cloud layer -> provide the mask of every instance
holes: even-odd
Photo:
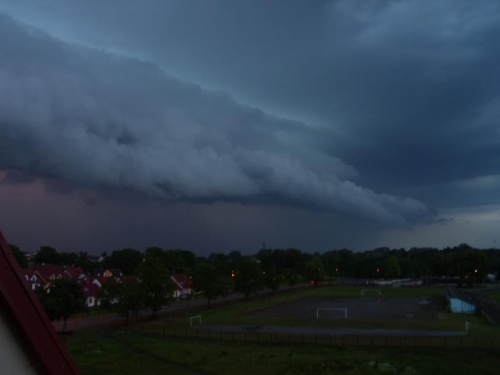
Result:
[[[241,105],[225,94],[203,90],[198,86],[175,79],[165,74],[158,66],[138,60],[62,42],[40,31],[20,24],[8,17],[1,15],[0,20],[0,167],[5,170],[13,170],[54,181],[69,182],[81,188],[102,188],[125,189],[159,199],[213,202],[222,201],[256,202],[269,204],[282,203],[338,212],[400,224],[422,220],[430,216],[426,207],[415,200],[376,193],[353,182],[357,175],[355,170],[340,159],[315,149],[307,141],[307,137],[319,139],[321,130],[309,130],[305,124],[271,116],[257,109]]]

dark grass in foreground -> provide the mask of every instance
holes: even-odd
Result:
[[[319,374],[454,374],[497,374],[500,367],[499,350],[477,349],[475,345],[466,350],[457,345],[429,348],[423,345],[388,348],[373,346],[368,348],[362,347],[289,343],[258,343],[175,338],[163,337],[157,334],[146,335],[137,327],[129,331],[96,330],[80,330],[68,339],[68,348],[82,374],[193,374]],[[358,296],[361,288],[327,287],[309,289],[255,300],[248,303],[232,305],[202,313],[209,320],[237,324],[240,319],[249,319],[247,313],[281,303],[309,297],[326,296]],[[443,313],[440,325],[461,328],[466,318],[473,323],[468,337],[475,343],[493,337],[500,336],[499,328],[491,325],[479,317]],[[410,296],[442,296],[442,289],[414,288],[410,289],[388,288],[381,292],[387,297]],[[188,327],[187,316],[176,319],[165,319],[147,324],[147,328],[178,328],[180,332],[196,332]],[[253,324],[260,324],[254,317]]]
[[[138,333],[123,333],[106,330],[88,330],[78,332],[68,340],[68,348],[82,374],[150,374],[273,374],[406,374],[451,374],[455,375],[468,374],[497,374],[500,367],[500,358],[497,353],[484,350],[456,350],[422,349],[407,350],[393,349],[367,349],[309,345],[270,345],[173,339],[142,335]]]
[[[495,293],[490,293],[488,296],[489,298],[498,304],[500,304],[500,292],[493,292]]]

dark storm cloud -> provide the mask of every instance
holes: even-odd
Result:
[[[395,2],[375,11],[358,3],[343,7],[342,12],[355,15],[360,27],[351,39],[359,56],[353,69],[363,75],[355,79],[363,81],[357,102],[364,106],[359,107],[367,116],[357,124],[348,113],[343,115],[344,119],[350,119],[354,127],[374,135],[374,143],[367,145],[366,152],[349,159],[363,171],[377,171],[383,167],[390,182],[414,184],[421,183],[455,181],[476,176],[499,173],[498,132],[492,117],[484,114],[498,109],[499,88],[496,83],[499,77],[499,56],[495,45],[500,33],[499,6],[494,2],[471,3],[442,1],[423,4],[416,1]],[[366,153],[377,154],[377,158],[365,159]]]
[[[311,140],[315,147],[343,159],[360,171],[360,182],[381,191],[401,192],[416,185],[447,182],[500,173],[499,147],[496,123],[500,105],[498,37],[500,33],[500,5],[495,1],[425,1],[415,0],[393,1],[237,1],[99,1],[72,2],[55,0],[45,2],[33,1],[21,2],[5,1],[6,10],[54,33],[62,38],[143,57],[158,64],[175,76],[228,92],[237,98],[275,113],[282,113],[307,120],[334,130],[325,137]]]
[[[415,200],[376,193],[352,182],[358,173],[340,159],[315,150],[297,141],[307,128],[304,124],[271,116],[257,109],[238,104],[225,94],[203,90],[198,86],[169,77],[156,65],[60,41],[36,29],[23,26],[3,15],[0,21],[0,130],[1,168],[72,184],[86,189],[106,187],[131,190],[152,197],[173,200],[262,202],[277,197],[288,204],[313,207],[400,224],[421,220],[429,216],[426,207]]]
[[[278,245],[288,243],[294,231],[294,243],[309,244],[316,250],[323,250],[343,237],[342,245],[360,249],[376,246],[454,246],[461,242],[490,244],[498,228],[496,218],[500,197],[500,147],[497,121],[500,115],[500,53],[500,3],[492,0],[385,0],[381,1],[349,0],[322,1],[148,0],[69,1],[65,0],[1,0],[0,12],[50,33],[57,41],[33,31],[29,39],[16,27],[2,30],[2,44],[17,29],[17,47],[12,55],[2,54],[0,87],[12,93],[2,97],[2,134],[8,131],[18,145],[1,154],[2,167],[10,169],[1,188],[17,192],[31,177],[44,176],[44,186],[66,191],[84,186],[91,200],[108,202],[110,190],[117,204],[134,198],[134,207],[144,206],[150,196],[178,204],[206,214],[207,222],[219,222],[218,238],[239,238],[243,244],[258,236]],[[373,218],[399,222],[422,218],[421,204],[393,196],[408,196],[430,206],[438,214],[424,224],[400,229],[375,225]],[[228,237],[225,220],[241,223],[249,233]],[[207,242],[204,222],[188,237]],[[8,116],[19,121],[19,127],[3,121]],[[289,210],[286,214],[274,216],[278,210]],[[247,222],[235,219],[248,214]],[[37,119],[38,127],[27,126]]]

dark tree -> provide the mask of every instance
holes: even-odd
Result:
[[[235,291],[244,295],[247,302],[250,295],[255,294],[263,288],[263,277],[261,269],[257,262],[247,257],[241,257],[235,261],[233,265],[234,269],[234,289]]]
[[[144,291],[145,307],[151,310],[153,316],[155,316],[162,306],[169,304],[173,299],[173,295],[175,288],[175,284],[170,280],[170,275],[163,263],[159,258],[149,256],[145,258],[143,262],[138,269],[138,277]]]
[[[75,263],[74,261],[74,266],[82,268],[84,272],[88,274],[89,273],[95,268],[95,263],[90,260],[87,253],[85,252],[80,252],[77,257]]]
[[[400,277],[401,273],[400,261],[394,256],[388,256],[386,260],[384,266],[383,271],[384,269],[383,276],[386,278],[390,278],[388,279]]]
[[[68,252],[60,252],[62,253],[58,253],[58,259],[56,264],[58,264],[70,266],[74,266],[77,260],[78,256],[76,253]]]
[[[75,281],[66,279],[56,279],[47,290],[41,290],[37,292],[38,297],[48,316],[51,321],[56,320],[63,319],[63,331],[66,330],[67,319],[74,314],[86,311],[86,299],[79,284]]]
[[[118,287],[116,279],[110,277],[102,284],[100,288],[98,297],[100,302],[99,305],[99,310],[110,312],[112,311],[117,307],[115,306],[118,301]]]
[[[277,274],[276,269],[272,266],[267,266],[263,271],[264,284],[266,288],[268,288],[273,292],[277,291],[279,289],[281,282],[281,277]]]
[[[172,274],[179,273],[189,273],[195,267],[196,261],[196,256],[192,252],[185,250],[174,249],[172,250],[168,250],[165,252],[167,268]]]
[[[240,251],[238,251],[234,250],[229,253],[228,258],[230,260],[235,260],[241,257],[242,255]]]
[[[143,259],[142,253],[137,250],[126,248],[128,249],[117,250],[113,251],[113,253],[103,261],[103,266],[106,268],[119,268],[124,275],[133,275],[141,263]]]
[[[323,267],[323,265],[320,257],[316,255],[311,261],[306,264],[306,277],[315,285],[324,280],[325,274]]]
[[[324,266],[325,273],[332,278],[337,278],[343,276],[352,276],[355,259],[355,257],[351,250],[344,249],[340,250],[336,250],[327,252],[323,254],[322,258]]]
[[[231,280],[229,275],[222,272],[217,265],[211,262],[199,263],[195,268],[192,281],[193,283],[193,290],[202,294],[207,300],[207,306],[210,306],[210,302],[217,299],[217,298],[224,297],[229,294],[231,286]]]
[[[154,257],[160,259],[161,261],[166,263],[168,255],[167,255],[166,251],[158,247],[148,247],[144,252],[144,257]]]
[[[27,268],[29,267],[27,259],[24,253],[20,251],[20,250],[17,246],[9,244],[11,250],[18,263],[21,268]]]
[[[110,295],[115,297],[113,301],[113,305],[118,314],[126,318],[126,324],[128,324],[130,317],[137,317],[141,309],[144,307],[145,295],[144,289],[140,282],[136,279],[126,280],[117,282],[114,286],[110,286],[111,291]]]
[[[283,270],[283,274],[282,275],[285,282],[292,288],[296,285],[298,281],[298,277],[296,272],[294,269],[290,268],[287,268]]]
[[[226,262],[228,261],[228,257],[225,254],[221,253],[211,253],[208,257],[208,261],[215,262]]]
[[[143,287],[139,281],[135,278],[123,279],[117,280],[110,277],[101,287],[99,294],[100,302],[100,309],[108,312],[112,311],[116,311],[119,316],[125,317],[127,326],[129,323],[130,317],[137,317],[144,306],[145,295]]]
[[[46,246],[42,246],[33,258],[33,262],[39,264],[59,264],[60,258],[55,248],[50,247]]]

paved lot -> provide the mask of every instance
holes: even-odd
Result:
[[[349,320],[382,320],[386,319],[411,320],[428,320],[437,319],[439,313],[445,312],[446,306],[446,301],[441,297],[382,297],[317,297],[305,298],[298,301],[288,302],[249,313],[256,317],[292,317],[299,318],[316,319],[317,308],[326,308],[347,309],[347,315]],[[331,320],[341,320],[345,319],[344,310],[320,310],[319,315],[320,319]]]
[[[284,303],[244,314],[256,317],[281,318],[301,318],[314,321],[317,317],[317,308],[330,308],[342,310],[319,310],[319,319],[345,321],[345,313],[343,309],[347,309],[348,321],[359,321],[410,320],[431,320],[438,319],[438,315],[446,310],[446,301],[441,297],[337,297],[325,298],[313,297]],[[303,327],[290,327],[266,325],[262,326],[240,325],[201,325],[195,327],[200,330],[208,330],[216,332],[252,332],[303,335],[325,335],[329,336],[352,335],[387,336],[456,336],[465,335],[466,331],[448,331],[401,329],[385,329],[329,328]]]

